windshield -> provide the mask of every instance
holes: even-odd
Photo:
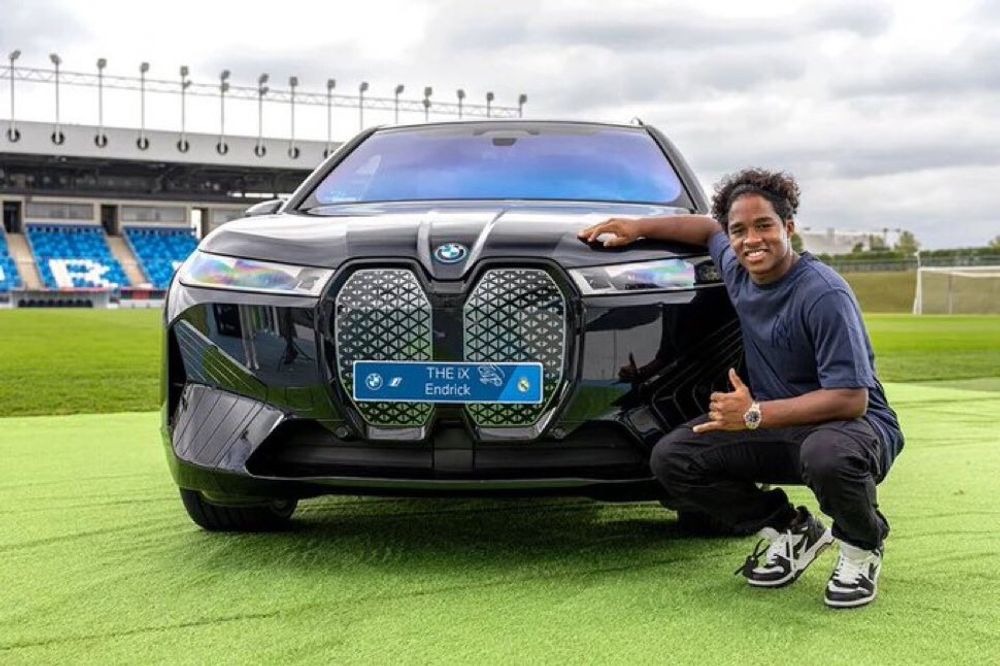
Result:
[[[373,134],[344,159],[321,182],[304,203],[304,208],[341,203],[441,200],[521,199],[643,203],[687,206],[679,179],[657,143],[643,129],[568,124],[512,123],[508,126],[481,124],[448,125],[382,130]]]

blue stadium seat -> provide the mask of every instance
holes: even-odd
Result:
[[[0,228],[0,293],[6,293],[22,286],[21,280],[14,259],[10,256],[5,235]]]
[[[191,229],[186,229],[159,227],[124,227],[124,234],[149,281],[155,288],[167,288],[176,269],[196,248],[198,242]]]
[[[25,228],[28,240],[34,254],[39,273],[46,287],[53,288],[117,288],[130,284],[120,264],[113,256],[108,246],[102,227],[85,225],[26,224]]]

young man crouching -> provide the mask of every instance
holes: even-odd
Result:
[[[673,430],[654,446],[650,465],[676,509],[701,511],[738,530],[757,531],[762,539],[740,570],[751,586],[776,588],[793,583],[835,538],[840,542],[840,557],[825,589],[825,604],[837,608],[862,606],[874,600],[889,526],[877,505],[876,489],[903,445],[903,435],[876,374],[873,350],[854,294],[840,275],[808,253],[794,253],[791,244],[799,198],[798,183],[787,174],[747,168],[717,184],[710,217],[685,215],[634,219],[612,219],[579,232],[584,241],[623,246],[641,237],[706,246],[720,271],[741,324],[749,386],[730,369],[731,392],[712,394],[708,413]],[[794,508],[781,488],[762,490],[757,484],[805,484],[815,493],[821,510],[834,519],[831,531],[803,507]]]

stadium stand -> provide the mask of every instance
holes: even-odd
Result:
[[[188,229],[194,225],[197,238],[238,217],[261,196],[275,196],[294,191],[315,166],[339,146],[341,142],[296,140],[294,155],[286,138],[223,136],[213,133],[182,132],[180,142],[176,130],[139,129],[148,142],[137,142],[137,128],[64,123],[57,130],[61,137],[57,143],[51,120],[18,119],[16,131],[12,119],[0,155],[0,236],[6,235],[6,242],[0,242],[0,307],[158,307],[176,265],[196,247]],[[129,229],[174,228],[178,235],[165,238]]]
[[[178,267],[195,249],[198,242],[192,230],[174,227],[131,227],[127,226],[122,229],[125,236],[149,281],[155,288],[164,289],[168,287],[171,278]]]
[[[112,255],[106,241],[103,228],[95,225],[25,224],[25,230],[41,277],[47,288],[117,288],[130,285],[120,264]]]
[[[12,256],[10,256],[6,239],[6,235],[0,226],[0,293],[6,293],[21,286],[21,279],[15,262]]]

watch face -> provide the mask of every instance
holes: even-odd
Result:
[[[761,419],[761,414],[759,405],[754,402],[744,415],[745,426],[746,425],[748,429],[754,429],[759,426]]]

